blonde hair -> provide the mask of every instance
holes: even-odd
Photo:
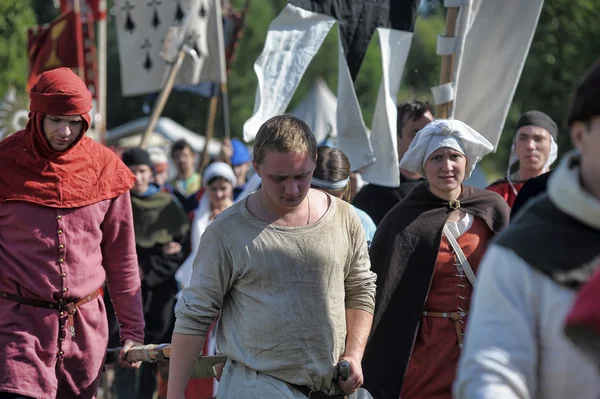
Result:
[[[258,164],[262,163],[268,151],[300,153],[308,154],[315,162],[317,158],[317,145],[316,140],[309,126],[301,120],[293,116],[285,114],[273,117],[268,120],[260,127],[256,136],[253,151],[254,161]]]

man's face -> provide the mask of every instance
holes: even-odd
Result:
[[[195,153],[188,147],[184,147],[182,150],[173,152],[173,161],[180,175],[188,175],[192,173],[194,169],[195,159]]]
[[[415,120],[405,117],[403,121],[400,133],[402,134],[398,138],[398,159],[401,160],[404,155],[407,151],[418,131],[422,129],[434,119],[431,112],[427,111],[419,118]]]
[[[520,128],[517,132],[515,138],[515,150],[519,160],[520,169],[521,168],[531,171],[539,172],[543,171],[545,165],[549,158],[551,150],[551,137],[549,132],[545,129],[538,126],[528,125]]]
[[[43,120],[43,128],[44,134],[51,148],[56,151],[65,151],[76,141],[82,132],[83,126],[83,119],[80,115],[72,116],[66,116],[46,115]]]
[[[582,173],[586,176],[588,181],[596,182],[600,182],[600,116],[596,116],[588,123],[577,122],[571,129],[572,140],[574,145],[581,154],[581,165]]]
[[[130,165],[129,168],[134,174],[136,178],[134,185],[131,190],[132,191],[138,194],[144,194],[148,189],[153,177],[152,168],[147,165]]]
[[[306,196],[310,187],[313,173],[316,167],[316,162],[306,153],[301,153],[268,151],[260,165],[253,161],[255,170],[262,180],[262,186],[265,192],[273,204],[278,207],[284,209],[291,209],[295,208],[301,204]]]

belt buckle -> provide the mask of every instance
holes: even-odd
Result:
[[[73,315],[77,312],[77,308],[73,302],[60,302],[58,305],[58,310],[61,311],[65,311],[69,314]]]

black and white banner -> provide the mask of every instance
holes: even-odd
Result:
[[[180,26],[188,18],[196,37],[191,46],[199,56],[199,60],[186,56],[175,83],[176,85],[196,84],[202,81],[223,82],[225,76],[222,18],[220,0],[115,0],[115,6],[117,10],[116,21],[121,71],[121,84],[123,96],[128,96],[152,93],[159,91],[165,79],[169,64],[160,55],[170,27]],[[201,67],[199,76],[195,73]],[[193,15],[187,15],[193,10]]]
[[[244,124],[244,137],[247,142],[253,140],[261,124],[271,117],[285,112],[302,77],[329,32],[337,23],[339,32],[339,63],[337,117],[338,147],[347,154],[353,170],[362,169],[369,182],[392,186],[399,184],[396,126],[396,95],[412,39],[418,0],[290,0],[287,6],[271,24],[263,51],[255,63],[258,85],[253,116]],[[379,34],[382,56],[383,77],[380,87],[372,129],[368,129],[365,125],[354,87],[354,83],[368,46],[376,30]],[[376,170],[370,167],[377,159],[378,163]]]

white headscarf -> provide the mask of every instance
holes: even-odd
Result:
[[[400,167],[407,170],[425,177],[424,165],[431,154],[439,148],[451,148],[463,154],[467,160],[467,169],[465,175],[465,179],[469,178],[477,163],[486,155],[493,151],[494,147],[488,140],[476,131],[466,124],[458,120],[452,120],[438,119],[430,123],[417,133],[410,146],[400,162]]]
[[[188,286],[190,284],[193,268],[193,264],[195,259],[202,235],[208,226],[212,221],[210,220],[211,210],[209,196],[205,191],[199,200],[199,204],[194,213],[194,218],[192,223],[190,240],[191,242],[191,253],[177,271],[175,276],[177,281],[184,286]],[[205,169],[202,180],[204,187],[207,187],[208,183],[215,177],[222,177],[227,180],[235,187],[237,179],[233,170],[228,164],[221,162],[214,162]]]

